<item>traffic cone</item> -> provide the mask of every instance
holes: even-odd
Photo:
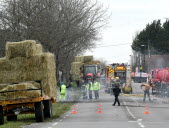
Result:
[[[102,113],[102,108],[100,107],[99,106],[97,114],[98,113]]]
[[[148,106],[146,106],[146,112],[145,110],[144,114],[150,114],[148,111]]]
[[[76,110],[72,110],[72,114],[76,114],[78,112]]]
[[[102,113],[102,111],[100,110],[98,110],[98,113]]]
[[[74,107],[72,111],[72,114],[76,114],[77,113],[76,108],[77,105],[74,105]]]

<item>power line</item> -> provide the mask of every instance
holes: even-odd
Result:
[[[131,46],[131,43],[124,43],[126,44],[121,44],[113,45],[109,45],[103,46],[105,45],[101,45],[98,47],[95,48],[106,47],[110,47],[115,46],[126,45],[130,44]]]

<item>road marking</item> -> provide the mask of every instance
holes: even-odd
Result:
[[[141,123],[138,123],[142,128],[146,127]]]
[[[53,127],[49,127],[47,128],[51,128]]]
[[[139,122],[140,122],[143,120],[141,119],[136,120]]]
[[[60,121],[62,121],[61,119]]]
[[[65,115],[68,117],[70,115]]]
[[[139,119],[136,121],[127,121],[133,123],[134,122],[134,123],[138,122],[138,123],[142,121],[142,119]]]
[[[123,102],[129,114],[135,119],[136,118],[129,109],[126,103],[127,102]]]
[[[52,126],[54,126],[58,124],[59,123],[56,123],[52,124]]]

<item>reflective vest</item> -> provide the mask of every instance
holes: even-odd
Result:
[[[93,90],[93,83],[91,82],[89,82],[89,90]]]
[[[87,91],[88,85],[84,84],[82,84],[82,89],[83,91]]]
[[[66,93],[66,85],[61,85],[61,93],[64,94]]]
[[[93,85],[93,90],[99,90],[100,88],[100,83],[99,82],[95,82]]]

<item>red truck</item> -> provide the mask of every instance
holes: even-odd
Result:
[[[152,84],[152,92],[153,94],[155,90],[157,92],[160,93],[167,93],[168,96],[169,92],[169,69],[167,68],[164,68],[160,69],[155,69],[151,70],[151,73],[150,80]]]

